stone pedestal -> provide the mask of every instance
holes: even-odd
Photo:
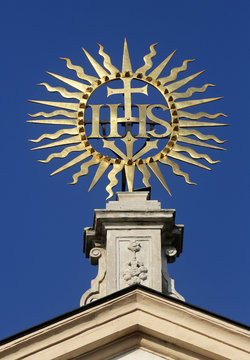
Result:
[[[109,201],[104,210],[95,210],[93,227],[84,229],[84,253],[90,260],[91,264],[99,266],[97,277],[91,281],[91,288],[82,295],[80,306],[123,288],[135,284],[141,284],[184,301],[183,297],[177,293],[174,287],[174,280],[168,275],[167,263],[175,261],[182,251],[183,233],[183,225],[175,225],[175,210],[162,209],[159,201],[149,200],[149,192],[145,191],[136,192],[121,192],[116,194],[116,201]]]

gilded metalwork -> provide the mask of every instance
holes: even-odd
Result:
[[[73,175],[73,184],[78,182],[79,177],[88,174],[90,166],[98,166],[89,189],[93,188],[106,171],[109,182],[106,188],[110,198],[113,194],[113,188],[118,182],[117,175],[123,170],[126,177],[128,191],[133,191],[135,171],[139,170],[142,175],[142,181],[145,186],[150,186],[149,180],[152,172],[167,191],[172,195],[159,166],[166,165],[170,167],[175,175],[182,176],[188,184],[196,184],[189,180],[189,175],[181,170],[176,160],[209,170],[211,169],[196,159],[213,164],[218,162],[211,159],[209,155],[200,153],[185,144],[206,148],[223,150],[223,147],[215,146],[211,141],[220,144],[225,142],[214,135],[204,134],[194,128],[215,127],[226,125],[218,122],[198,121],[202,118],[213,119],[226,115],[222,113],[210,114],[204,112],[190,113],[182,110],[221,99],[221,97],[188,100],[193,94],[205,92],[213,84],[206,84],[200,87],[191,87],[183,92],[176,92],[203,73],[202,71],[175,81],[180,73],[186,71],[189,63],[194,60],[185,60],[181,66],[173,68],[168,76],[159,77],[174,55],[174,51],[154,69],[150,71],[153,66],[152,58],[156,55],[155,44],[151,44],[149,53],[143,57],[144,65],[133,72],[127,43],[125,38],[121,71],[111,63],[109,55],[104,52],[103,46],[99,44],[99,54],[103,59],[102,66],[83,48],[84,53],[98,76],[87,75],[81,66],[73,65],[70,59],[64,58],[67,68],[74,71],[79,80],[75,80],[49,72],[48,74],[77,91],[71,92],[62,87],[54,87],[46,83],[40,83],[50,92],[56,92],[64,98],[74,100],[71,102],[29,100],[36,103],[60,109],[48,113],[40,112],[30,116],[34,118],[41,117],[46,118],[27,120],[31,123],[70,126],[49,134],[43,134],[38,138],[30,141],[37,143],[45,139],[54,140],[49,143],[32,149],[43,149],[68,145],[60,152],[52,153],[44,160],[38,160],[47,163],[55,158],[64,158],[73,152],[81,153],[53,172],[51,176],[80,163],[80,171]],[[92,95],[98,88],[115,81],[120,81],[120,87],[113,88],[107,85],[107,103],[112,98],[112,103],[98,104],[92,104],[90,99]],[[149,87],[156,89],[164,102],[157,104],[133,104],[133,95],[148,96]],[[109,114],[109,119],[103,119],[103,109]],[[114,103],[114,99],[120,99],[123,94],[123,103]],[[103,150],[97,150],[95,145],[98,140]],[[158,117],[157,110],[163,115],[163,119]],[[144,86],[138,86],[138,81],[142,82]],[[93,117],[88,119],[90,111]],[[62,140],[56,140],[63,136]]]

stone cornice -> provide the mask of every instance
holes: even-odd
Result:
[[[136,334],[137,339],[134,346],[139,347],[144,340],[144,349],[150,343],[148,350],[166,356],[167,350],[170,358],[176,359],[177,353],[180,359],[210,359],[223,360],[227,359],[248,360],[250,351],[249,340],[249,331],[238,326],[186,306],[180,302],[161,297],[156,294],[138,287],[98,304],[88,307],[84,311],[47,326],[1,346],[0,351],[0,358],[7,360],[21,359],[26,357],[30,360],[37,359],[56,360],[73,359],[80,356],[80,359],[101,359],[98,354],[103,348],[108,349],[108,353],[114,356],[121,351],[125,351],[124,344],[121,340]],[[84,357],[88,354],[95,357]]]

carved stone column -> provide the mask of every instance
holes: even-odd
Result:
[[[175,261],[182,251],[183,233],[184,225],[175,225],[175,210],[161,208],[160,202],[153,200],[149,200],[149,192],[144,191],[136,192],[117,192],[115,201],[111,201],[106,204],[106,209],[100,210],[95,209],[93,227],[84,229],[84,253],[90,260],[91,264],[99,266],[97,277],[91,281],[91,288],[83,294],[80,304],[83,305],[106,295],[133,284],[142,284],[165,294],[184,300],[182,296],[175,291],[174,280],[168,275],[167,263]]]

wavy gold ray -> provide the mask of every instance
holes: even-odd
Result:
[[[46,72],[50,75],[65,83],[74,88],[82,92],[85,92],[88,86],[88,85],[81,83],[81,82],[70,79],[67,78],[50,72]]]
[[[148,73],[148,77],[152,77],[153,79],[157,79],[168,63],[169,62],[176,51],[175,49],[165,60],[161,63],[149,74]]]
[[[151,176],[151,175],[148,169],[146,164],[142,163],[141,165],[138,161],[137,164],[136,163],[138,170],[142,173],[143,177],[143,180],[142,178],[143,183],[145,186],[146,187],[151,187],[150,182],[149,184],[149,179]]]
[[[99,165],[96,172],[91,184],[88,190],[89,191],[93,188],[102,176],[109,166],[110,165],[110,161],[107,161],[103,160]]]
[[[200,112],[193,114],[194,113],[190,113],[183,111],[178,111],[178,114],[179,118],[186,118],[196,120],[198,120],[203,117],[206,118],[210,119],[214,119],[220,116],[228,117],[223,113],[209,114],[204,112]]]
[[[191,129],[180,129],[179,131],[179,135],[186,136],[190,135],[194,135],[196,137],[201,140],[213,140],[218,143],[224,143],[227,141],[225,140],[220,140],[214,135],[207,135],[203,134],[197,130]]]
[[[142,73],[144,75],[150,69],[151,69],[153,64],[151,59],[156,55],[156,52],[154,48],[158,43],[157,43],[150,45],[150,53],[146,55],[143,57],[144,63],[144,65],[138,69],[137,68],[136,73]]]
[[[171,167],[174,174],[180,176],[184,177],[186,183],[190,184],[197,185],[196,183],[190,181],[189,176],[189,174],[182,171],[180,169],[179,165],[177,164],[171,160],[167,158],[164,158],[159,160],[162,164],[167,165]]]
[[[192,87],[188,89],[183,93],[173,93],[171,94],[174,99],[174,100],[182,98],[186,98],[191,97],[194,93],[201,92],[205,92],[208,87],[211,86],[216,86],[212,84],[206,84],[201,87],[197,88],[198,87]]]
[[[184,120],[179,120],[179,126],[180,128],[191,127],[203,127],[222,126],[226,126],[229,124],[215,123],[194,121]]]
[[[47,101],[34,100],[30,100],[28,101],[32,102],[48,106],[63,108],[63,109],[76,110],[78,109],[78,104],[74,103],[57,102]]]
[[[84,162],[81,166],[81,170],[77,173],[73,175],[73,182],[68,184],[76,184],[78,181],[79,177],[83,176],[88,174],[89,170],[89,166],[90,167],[99,163],[99,160],[97,158],[93,157],[91,159],[85,163]]]
[[[50,161],[54,158],[65,158],[69,153],[79,151],[83,151],[85,150],[83,145],[82,144],[78,144],[78,145],[66,147],[65,149],[58,153],[53,153],[48,156],[45,160],[37,160],[40,162],[44,163],[48,163]]]
[[[208,144],[207,143],[195,140],[185,137],[179,135],[178,138],[178,142],[188,143],[189,144],[205,147],[212,148],[220,150],[225,150],[225,148],[223,148],[216,146]]]
[[[133,72],[130,59],[128,48],[127,41],[125,37],[124,44],[123,54],[122,67],[122,73],[130,72],[131,73]]]
[[[187,70],[187,64],[190,62],[194,61],[194,59],[189,59],[191,60],[184,60],[184,61],[181,67],[177,67],[172,69],[169,76],[161,78],[159,80],[163,85],[169,82],[176,80],[177,77],[179,73]]]
[[[113,193],[112,188],[118,184],[118,179],[117,181],[116,175],[120,172],[121,172],[124,166],[124,163],[122,162],[120,163],[114,163],[113,165],[113,169],[109,172],[108,177],[109,181],[110,181],[106,188],[106,192],[107,191],[109,195],[106,199],[106,200],[112,197],[113,195]]]
[[[157,178],[163,186],[168,192],[170,196],[172,196],[170,191],[161,172],[159,167],[157,163],[158,162],[148,162],[147,164]]]
[[[207,170],[211,170],[210,168],[190,158],[180,153],[176,152],[173,149],[168,155],[168,157],[172,157],[173,158],[190,164],[203,168]]]
[[[133,191],[134,177],[135,169],[135,165],[134,163],[131,165],[126,165],[125,163],[125,171],[126,179],[127,183],[128,191],[131,192]]]
[[[75,136],[65,139],[50,143],[51,144],[48,144],[33,148],[30,150],[35,150],[48,148],[52,147],[61,146],[69,144],[80,143],[81,141],[78,135],[76,136]]]
[[[96,77],[85,74],[84,69],[82,67],[78,66],[72,64],[70,59],[66,58],[61,58],[61,59],[66,61],[67,68],[68,68],[75,71],[79,79],[81,79],[87,81],[91,84],[96,80],[98,80],[98,78]]]
[[[103,64],[106,69],[112,74],[117,73],[115,72],[119,72],[119,71],[116,67],[112,65],[111,61],[110,56],[103,51],[104,47],[101,44],[97,43],[99,47],[99,55],[101,55],[102,56],[104,60]]]
[[[61,125],[77,125],[77,120],[75,119],[48,119],[46,120],[42,119],[39,119],[35,120],[27,120],[27,122],[34,123],[44,124]]]
[[[57,139],[63,135],[75,135],[79,133],[78,129],[76,126],[75,128],[67,129],[62,129],[56,132],[57,133],[49,134],[45,134],[41,135],[38,139],[30,139],[29,141],[36,143],[37,143],[46,138],[55,140],[56,139]]]
[[[182,109],[190,107],[195,106],[206,103],[218,100],[224,98],[222,97],[218,97],[216,98],[210,98],[204,99],[190,100],[178,102],[175,103],[176,107],[177,110]]]
[[[109,76],[109,75],[101,65],[99,65],[99,64],[87,51],[83,48],[82,48],[89,61],[93,67],[100,78],[107,76]]]
[[[204,70],[199,72],[198,72],[181,80],[174,82],[168,85],[167,88],[169,92],[170,93],[171,93],[177,90],[188,83],[201,74],[206,70]]]
[[[187,152],[192,158],[199,159],[204,159],[211,164],[214,164],[219,162],[221,161],[214,161],[206,154],[202,154],[198,153],[193,149],[185,146],[181,146],[177,144],[176,144],[174,148],[174,151],[181,152]]]
[[[80,92],[75,92],[73,93],[68,91],[62,87],[53,87],[46,83],[41,83],[37,85],[42,85],[46,87],[46,89],[50,92],[57,92],[59,93],[65,98],[75,99],[80,100],[82,95]]]
[[[81,154],[72,160],[65,164],[61,167],[57,169],[57,170],[50,174],[52,176],[71,167],[80,162],[91,156],[91,154],[87,151],[85,151],[85,152]],[[90,162],[92,160],[91,158]],[[86,162],[85,164],[87,164]]]
[[[77,118],[77,112],[72,112],[61,110],[57,110],[49,113],[44,112],[40,112],[33,114],[28,114],[29,116],[34,117],[42,116],[46,118],[60,115],[70,118]]]

